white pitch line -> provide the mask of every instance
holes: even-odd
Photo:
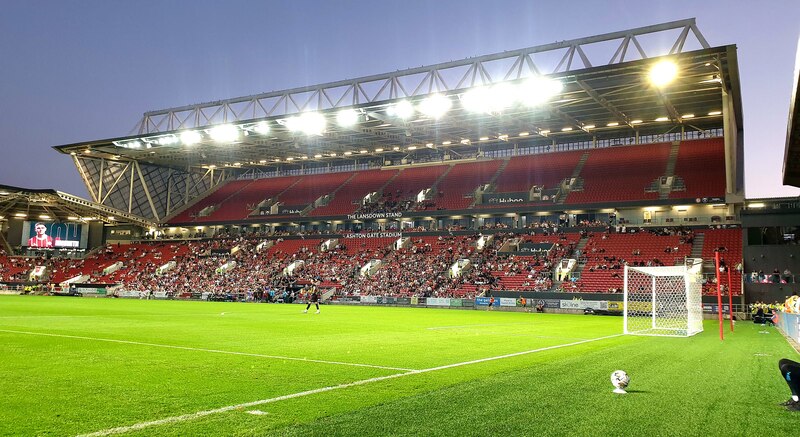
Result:
[[[614,335],[591,339],[565,344],[550,346],[537,349],[490,357],[418,370],[411,370],[407,372],[361,380],[334,386],[329,386],[286,395],[234,405],[151,421],[138,423],[133,425],[111,428],[77,436],[78,437],[102,437],[135,431],[155,426],[187,421],[215,414],[227,412],[311,395],[330,391],[348,388],[381,381],[398,378],[405,376],[431,372],[514,357],[583,344],[621,336],[625,334],[616,334]]]
[[[164,348],[232,355],[284,360],[298,361],[325,364],[349,366],[373,368],[385,370],[405,371],[406,372],[414,370],[412,369],[358,363],[331,361],[305,358],[281,356],[211,349],[161,344],[93,337],[59,334],[24,331],[0,329],[0,332],[53,337],[89,340],[125,344]]]

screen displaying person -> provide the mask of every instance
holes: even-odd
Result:
[[[44,223],[38,222],[34,225],[36,235],[28,239],[28,247],[50,248],[54,247],[55,241],[53,237],[47,235],[47,227]]]

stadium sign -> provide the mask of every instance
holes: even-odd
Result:
[[[519,193],[513,193],[491,194],[483,194],[483,204],[515,204],[524,203],[529,201],[528,197],[528,193],[523,192]]]
[[[374,213],[366,213],[352,214],[348,214],[348,220],[356,220],[375,219],[398,218],[402,218],[402,213],[398,212],[376,212]]]
[[[305,210],[309,205],[299,205],[297,206],[281,206],[278,211],[278,215],[288,215],[301,214],[303,210]]]
[[[374,238],[402,238],[402,232],[376,232],[374,233],[358,234],[352,233],[354,234],[347,234],[342,237],[345,239],[351,239]]]

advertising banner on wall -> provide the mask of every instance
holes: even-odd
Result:
[[[490,301],[490,298],[488,297],[476,297],[475,300],[475,305],[478,306],[488,306]]]
[[[587,308],[591,308],[593,310],[608,310],[608,301],[601,301],[579,300],[560,300],[560,309],[571,309],[582,310]]]
[[[450,298],[427,298],[425,303],[429,306],[450,306]]]
[[[501,298],[499,299],[500,303],[500,306],[505,307],[516,307],[517,303],[517,299],[513,298]]]
[[[365,303],[374,304],[378,303],[378,296],[366,295],[368,296],[361,296],[361,300],[360,298],[361,303]]]

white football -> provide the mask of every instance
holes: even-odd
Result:
[[[629,385],[630,379],[628,375],[625,371],[621,370],[616,370],[611,373],[610,379],[612,384],[616,389],[623,390]]]

